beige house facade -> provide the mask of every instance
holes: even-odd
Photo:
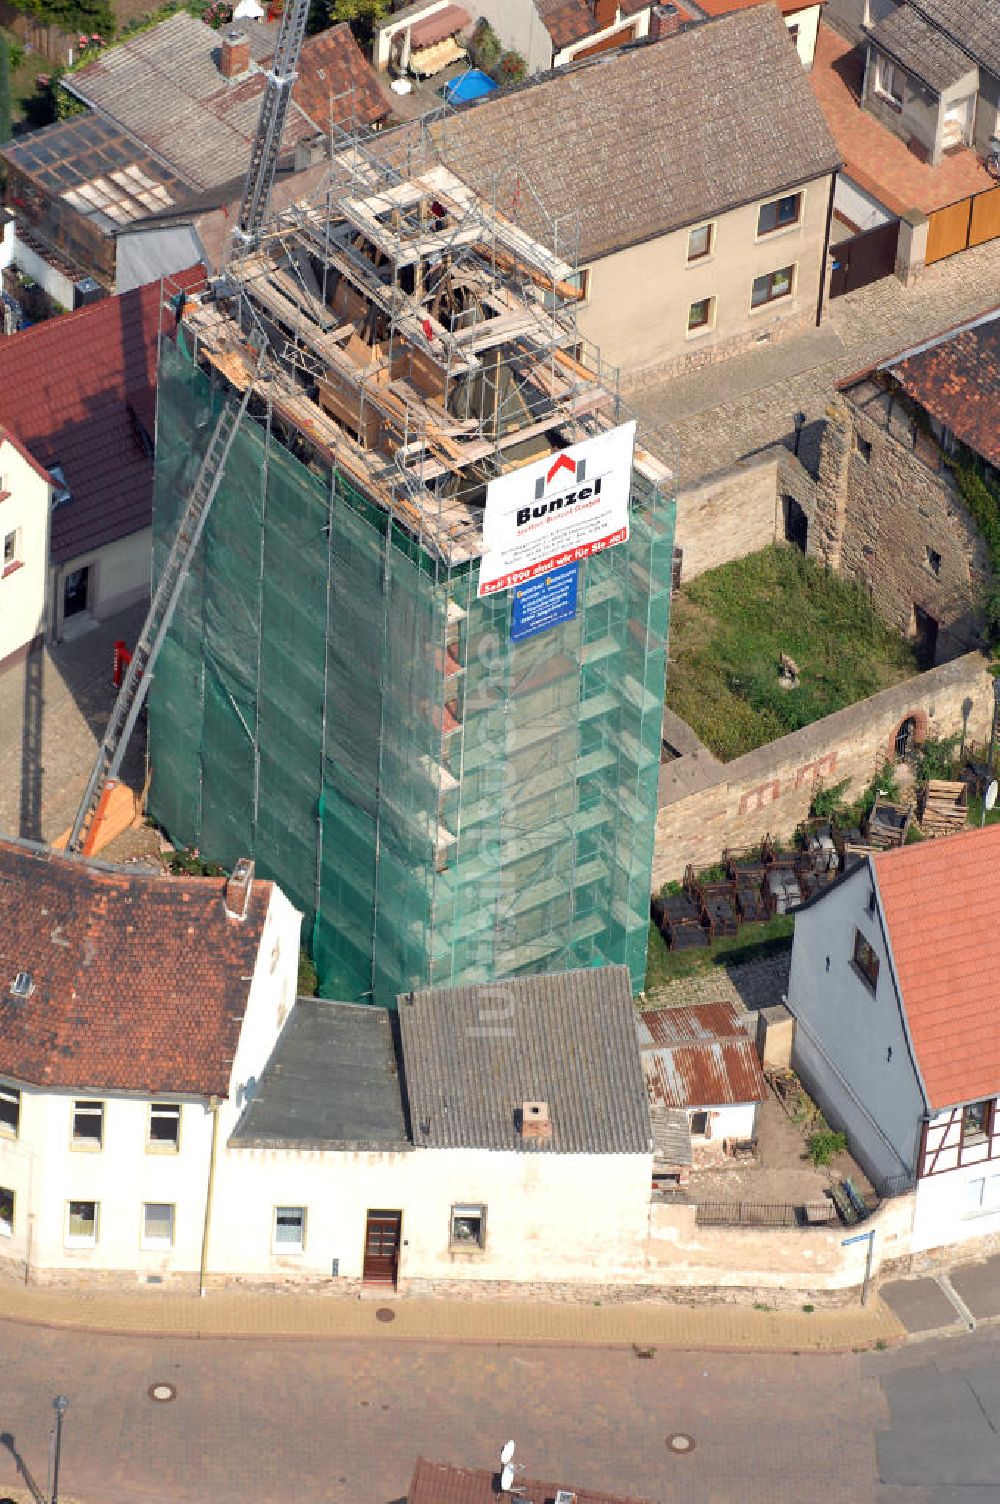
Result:
[[[805,184],[791,185],[790,191],[725,211],[590,263],[583,271],[585,298],[577,312],[580,331],[633,379],[655,380],[711,363],[818,323],[822,316],[826,282],[826,246],[834,176],[829,174]]]
[[[620,370],[625,388],[680,374],[819,323],[824,313],[833,189],[842,162],[779,9],[763,3],[690,25],[668,36],[588,59],[560,77],[541,80],[459,113],[436,132],[440,154],[456,174],[577,269],[579,333]]]

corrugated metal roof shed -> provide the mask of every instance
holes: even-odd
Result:
[[[436,989],[399,997],[399,1015],[412,1134],[416,1145],[535,1152],[619,1154],[649,1154],[653,1138],[635,1031],[635,1015],[627,967],[616,966],[518,978],[486,985]],[[548,1141],[522,1138],[518,1128],[518,1110],[527,1101],[544,1101],[549,1107],[553,1133]]]
[[[741,1026],[739,1014],[733,1005],[727,1001],[643,1012],[639,1017],[638,1034],[648,1093],[653,1106],[693,1108],[760,1101],[767,1096],[767,1087],[753,1042]]]

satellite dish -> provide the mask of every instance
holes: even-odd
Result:
[[[509,1462],[503,1466],[501,1474],[501,1491],[506,1493],[510,1491],[514,1481],[515,1473],[513,1467]]]
[[[500,1459],[502,1466],[506,1466],[511,1463],[515,1450],[515,1444],[514,1440],[508,1440],[501,1449],[500,1455]]]
[[[987,789],[984,802],[986,810],[993,810],[1000,790],[997,780],[992,780]]]

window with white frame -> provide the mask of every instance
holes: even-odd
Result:
[[[96,1245],[98,1239],[99,1219],[99,1204],[95,1201],[71,1201],[67,1203],[65,1241],[68,1247],[91,1247]]]
[[[714,222],[691,228],[688,235],[687,261],[689,264],[707,257],[711,255],[714,247],[714,235],[715,227]]]
[[[305,1231],[306,1209],[300,1206],[277,1206],[274,1210],[274,1221],[272,1238],[273,1248],[276,1253],[298,1253],[303,1251]]]
[[[2,568],[4,574],[13,570],[22,562],[21,545],[21,529],[17,528],[3,535],[3,555]]]
[[[965,1215],[975,1215],[991,1211],[1000,1210],[1000,1173],[971,1179],[965,1183]]]
[[[6,1188],[0,1188],[0,1236],[10,1237],[13,1232],[14,1225],[15,1195],[14,1191]]]
[[[457,1204],[452,1207],[450,1229],[450,1244],[453,1249],[482,1250],[485,1246],[486,1208],[483,1204]]]
[[[0,1087],[0,1134],[13,1137],[18,1136],[21,1094],[17,1089],[6,1087]]]
[[[903,74],[901,69],[884,56],[878,54],[875,70],[875,92],[898,108],[902,108],[903,98]]]
[[[788,266],[771,273],[765,274],[754,279],[752,286],[751,307],[755,308],[791,295],[794,275],[794,266]]]
[[[179,1148],[179,1137],[181,1113],[181,1106],[177,1104],[153,1103],[150,1107],[148,1124],[147,1143],[148,1148],[162,1152],[176,1152]]]
[[[72,1147],[97,1150],[101,1149],[103,1143],[104,1103],[85,1100],[75,1100],[73,1106],[72,1129]]]
[[[143,1203],[142,1247],[146,1249],[165,1249],[173,1246],[174,1238],[175,1208],[173,1204],[163,1203]]]
[[[800,191],[761,205],[758,215],[757,236],[761,237],[796,224],[800,221],[803,195]]]

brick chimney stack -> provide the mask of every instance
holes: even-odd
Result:
[[[240,858],[236,863],[230,876],[226,882],[224,893],[224,906],[228,918],[243,922],[247,916],[255,872],[255,863],[247,858]]]
[[[520,1132],[522,1139],[537,1142],[545,1142],[551,1139],[552,1127],[548,1104],[544,1102],[530,1101],[522,1104],[520,1112]]]
[[[648,37],[652,42],[677,32],[688,18],[679,5],[666,0],[661,3],[654,4],[651,8]]]
[[[234,27],[230,29],[223,35],[220,49],[219,66],[222,75],[227,79],[235,78],[247,72],[250,66],[250,52],[249,41],[239,29]]]

